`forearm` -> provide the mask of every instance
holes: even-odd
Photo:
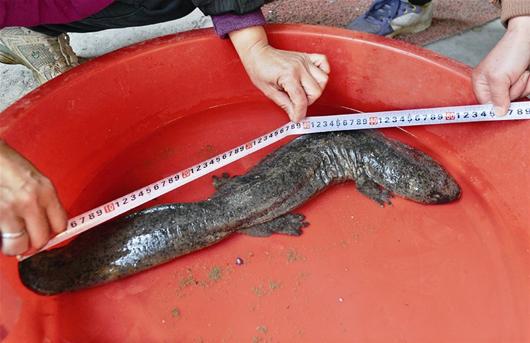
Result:
[[[530,39],[530,15],[525,15],[521,16],[517,16],[512,18],[508,21],[507,26],[508,32],[512,32],[519,35],[523,36],[529,39]]]

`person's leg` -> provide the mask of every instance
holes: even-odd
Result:
[[[112,4],[98,13],[79,21],[65,24],[45,25],[30,28],[15,27],[0,29],[0,63],[9,64],[22,64],[30,69],[39,83],[43,83],[78,65],[79,60],[70,46],[67,32],[91,32],[114,28],[121,28],[159,23],[180,18],[190,13],[195,7],[191,1],[165,0],[117,0]]]
[[[432,17],[432,0],[375,0],[372,4],[368,11],[351,22],[347,27],[352,30],[359,31],[388,36],[394,36],[398,34],[409,33],[416,33],[425,30],[431,25]]]
[[[32,30],[49,35],[53,35],[57,36],[62,33],[71,32],[91,32],[100,31],[108,29],[122,28],[154,24],[182,18],[192,12],[196,8],[191,1],[165,0],[117,0],[106,8],[95,14],[79,21],[65,24],[43,25],[31,28]]]

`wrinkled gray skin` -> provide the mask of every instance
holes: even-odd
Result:
[[[387,138],[375,131],[349,131],[301,136],[269,155],[245,175],[232,178],[225,176],[215,179],[216,192],[210,199],[195,203],[178,203],[153,207],[108,223],[82,234],[70,244],[60,248],[40,253],[20,263],[19,272],[23,283],[35,292],[48,295],[77,290],[97,285],[128,276],[213,244],[236,232],[259,236],[267,236],[273,233],[299,235],[306,224],[303,216],[289,213],[328,186],[349,180],[354,180],[359,191],[381,204],[390,203],[391,192],[418,202],[428,204],[446,203],[459,197],[460,189],[456,182],[439,164],[423,153],[396,141]]]

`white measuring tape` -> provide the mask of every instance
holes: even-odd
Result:
[[[306,117],[301,123],[290,122],[277,129],[227,151],[132,192],[73,218],[68,221],[67,230],[53,237],[40,251],[53,247],[81,233],[188,183],[291,135],[336,131],[427,125],[530,119],[530,101],[512,103],[507,115],[500,117],[495,116],[491,105],[479,105],[446,107],[426,109],[407,110]],[[20,261],[38,252],[34,252],[29,255],[19,257]]]

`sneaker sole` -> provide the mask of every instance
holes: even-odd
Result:
[[[432,22],[432,18],[426,22],[418,24],[418,25],[406,27],[403,28],[393,32],[385,36],[391,38],[397,35],[404,34],[412,34],[421,32],[427,29],[431,26]]]
[[[26,65],[26,64],[10,54],[0,50],[0,63],[11,65],[22,65],[29,69],[32,73],[34,77],[39,84],[42,84],[49,80],[44,78],[36,72],[31,68]]]
[[[49,49],[52,54],[62,55],[63,61],[60,63],[56,63],[52,61],[55,64],[49,66],[45,65],[41,65],[38,63],[34,65],[35,61],[27,60],[27,56],[14,50],[5,45],[4,41],[0,38],[0,63],[12,65],[18,64],[29,68],[37,82],[40,84],[44,83],[67,70],[79,65],[75,52],[70,48],[68,35],[64,34],[57,38],[57,42],[39,42]],[[58,47],[53,45],[57,43]],[[45,56],[43,57],[47,58],[50,56]],[[48,38],[44,37],[45,41]],[[45,68],[52,68],[49,70]]]
[[[0,63],[7,64],[20,64],[18,60],[13,56],[12,55],[0,50]]]
[[[413,34],[418,33],[425,30],[430,27],[432,23],[433,11],[433,6],[432,2],[428,4],[423,6],[422,6],[425,12],[422,16],[426,17],[425,20],[421,21],[417,24],[412,26],[406,26],[399,28],[393,32],[387,35],[387,37],[393,37],[400,34]],[[394,29],[392,25],[390,26]]]

